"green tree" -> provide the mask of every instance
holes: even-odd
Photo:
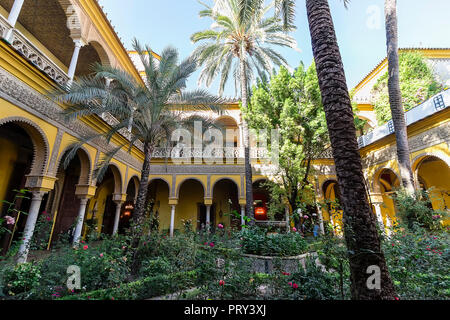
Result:
[[[423,54],[417,51],[405,51],[399,53],[399,73],[400,89],[402,94],[401,101],[406,112],[443,90],[443,86],[436,80],[431,67],[427,64],[426,59]],[[389,99],[388,84],[389,73],[387,72],[379,78],[373,88],[372,94],[374,99],[375,112],[377,116],[378,124],[381,125],[392,119]]]
[[[200,17],[209,17],[215,22],[211,29],[198,32],[191,36],[191,40],[195,43],[206,41],[197,47],[192,54],[203,68],[200,75],[199,83],[205,83],[208,87],[220,73],[219,95],[223,92],[224,86],[232,73],[234,77],[236,90],[240,88],[242,108],[244,112],[248,106],[249,88],[256,72],[260,78],[265,79],[272,70],[274,65],[287,65],[286,60],[270,46],[274,45],[289,47],[296,47],[296,41],[284,32],[279,18],[267,15],[273,4],[266,6],[264,1],[220,0],[216,0],[212,7],[202,3],[206,9],[200,12]],[[251,218],[251,224],[253,224],[253,203],[252,168],[250,162],[250,151],[248,125],[244,120],[245,177],[246,201],[246,215]]]
[[[279,153],[279,164],[275,175],[278,179],[277,184],[272,185],[273,200],[282,198],[281,204],[287,201],[292,212],[296,213],[298,208],[305,209],[305,205],[314,205],[309,196],[312,192],[311,183],[308,179],[312,172],[312,161],[320,156],[329,146],[328,133],[315,66],[313,63],[307,70],[302,63],[292,75],[285,67],[281,67],[278,73],[273,75],[268,83],[261,82],[254,88],[249,107],[244,116],[252,129],[266,129],[269,133],[271,129],[276,129],[280,132]],[[281,205],[277,202],[275,208]]]
[[[138,194],[133,219],[133,233],[135,241],[134,246],[138,247],[140,228],[144,219],[151,159],[155,148],[170,145],[171,134],[174,129],[188,125],[197,120],[206,120],[197,116],[186,116],[186,107],[194,105],[200,110],[218,112],[221,100],[203,90],[185,91],[186,82],[190,75],[196,71],[197,62],[191,56],[180,63],[177,49],[170,47],[164,49],[158,62],[152,58],[152,50],[149,46],[142,47],[136,38],[133,42],[133,48],[138,54],[145,71],[144,82],[140,82],[131,74],[119,69],[98,64],[93,67],[93,76],[81,77],[74,82],[63,92],[59,91],[51,94],[55,100],[70,105],[65,111],[68,120],[89,116],[98,115],[108,112],[118,120],[117,124],[111,126],[108,131],[83,138],[72,148],[66,160],[66,166],[82,145],[95,138],[102,137],[109,143],[115,134],[122,134],[128,130],[130,135],[130,139],[116,147],[103,158],[96,173],[99,179],[103,176],[111,160],[119,150],[126,149],[130,152],[135,143],[141,142],[143,146],[144,158]]]

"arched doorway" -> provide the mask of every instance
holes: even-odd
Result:
[[[417,166],[417,176],[421,189],[428,191],[431,203],[434,210],[448,210],[450,207],[450,169],[446,162],[435,156],[427,156],[420,160]]]
[[[0,153],[2,156],[0,159],[0,200],[4,200],[13,203],[17,193],[13,190],[20,190],[25,188],[26,179],[26,175],[30,173],[33,160],[33,150],[34,148],[32,140],[26,131],[18,125],[13,123],[8,123],[0,126]],[[8,212],[9,205],[5,203],[1,203],[1,215],[3,216],[7,214],[11,216],[15,219],[15,225],[7,226],[13,234],[5,234],[2,238],[2,253],[5,254],[8,250],[13,241],[18,240],[24,230],[26,221],[26,216],[12,211]],[[18,198],[14,205],[11,209],[27,212],[30,205],[31,194],[27,191],[26,196],[30,198]]]
[[[200,226],[198,222],[201,215],[203,211],[206,212],[206,208],[204,202],[204,188],[203,184],[199,181],[195,179],[187,179],[181,183],[178,194],[179,196],[178,204],[176,210],[175,228],[183,232],[183,223],[192,223],[192,230],[199,229]]]
[[[82,149],[78,149],[75,155],[70,160],[70,147],[62,156],[59,161],[56,177],[55,188],[49,195],[49,200],[46,210],[49,210],[53,219],[53,229],[50,242],[54,246],[59,240],[72,241],[81,203],[80,199],[76,194],[77,185],[84,184],[88,184],[90,177],[90,173],[91,169],[89,157],[86,151]]]
[[[226,178],[220,180],[215,183],[212,189],[213,202],[210,213],[211,215],[211,226],[216,226],[220,223],[226,227],[232,226],[230,227],[238,228],[241,224],[239,198],[239,190],[235,181]],[[204,216],[201,211],[200,222],[202,224],[206,224],[206,211]]]
[[[161,179],[153,179],[150,183],[148,188],[147,205],[148,205],[146,213],[147,213],[147,219],[149,219],[152,226],[152,230],[160,230],[165,233],[169,231],[170,225],[170,220],[171,210],[169,206],[169,192],[170,194],[169,184],[165,180]]]
[[[387,227],[392,226],[396,221],[396,211],[395,204],[392,197],[396,189],[400,188],[400,181],[398,177],[394,171],[390,169],[386,168],[380,171],[376,181],[378,185],[379,189],[381,195],[383,200],[383,204],[381,207],[381,211],[383,219],[383,224]]]
[[[322,190],[326,204],[325,210],[323,212],[323,216],[324,220],[328,220],[335,229],[336,233],[341,233],[343,225],[343,211],[341,205],[341,194],[339,186],[337,180],[327,180],[323,185]]]
[[[255,213],[254,213],[256,221],[269,221],[268,213],[268,209],[270,198],[270,191],[267,185],[268,179],[261,179],[253,182],[253,196],[254,204],[253,202],[254,207]]]

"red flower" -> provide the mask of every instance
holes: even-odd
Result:
[[[82,248],[85,250],[89,249],[88,248],[88,245],[86,245]]]
[[[282,272],[283,275],[288,276],[290,275],[290,273]]]
[[[219,283],[220,286],[224,286],[225,285],[225,281],[224,280],[220,280]]]
[[[293,286],[292,282],[289,282],[288,285],[292,287]]]
[[[397,297],[395,297],[395,300],[401,300]]]
[[[292,285],[293,289],[298,289],[298,285],[295,283]]]
[[[215,245],[212,241],[209,245],[212,249]]]

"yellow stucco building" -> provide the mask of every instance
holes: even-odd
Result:
[[[103,139],[94,140],[83,146],[72,160],[64,165],[68,151],[77,139],[90,133],[104,131],[117,120],[108,114],[67,122],[61,114],[63,107],[46,98],[46,92],[79,76],[88,74],[90,65],[96,62],[124,69],[141,82],[141,71],[133,53],[126,50],[96,0],[48,0],[44,1],[0,0],[0,155],[0,198],[12,202],[17,189],[28,189],[29,199],[17,199],[15,209],[29,212],[29,216],[15,215],[16,225],[12,227],[13,235],[1,238],[3,253],[8,250],[12,241],[28,230],[27,226],[46,213],[51,223],[51,236],[48,242],[49,249],[63,234],[70,232],[75,237],[93,232],[112,234],[122,231],[129,223],[138,189],[143,159],[143,148],[137,143],[130,153],[123,149],[113,159],[102,182],[95,179],[94,170],[105,154],[127,139],[127,134],[116,134],[108,145]],[[245,182],[242,143],[242,120],[238,102],[230,102],[223,106],[223,114],[215,116],[215,121],[236,134],[226,138],[228,158],[215,157],[211,163],[199,157],[193,147],[189,156],[191,163],[178,164],[177,157],[166,158],[168,150],[156,149],[151,167],[149,194],[152,211],[159,216],[160,230],[182,229],[184,221],[190,220],[194,228],[201,228],[209,219],[213,225],[238,226],[242,223],[239,217],[245,206]],[[416,180],[425,188],[433,187],[436,198],[433,202],[434,207],[448,210],[450,185],[449,118],[450,93],[445,91],[410,112],[408,132],[410,136],[411,156]],[[374,121],[373,107],[367,93],[375,80],[387,68],[385,60],[356,86],[355,95],[362,118],[368,119],[373,132],[359,139],[364,165],[364,170],[375,212],[387,226],[395,219],[395,209],[388,195],[398,183],[394,136],[387,126],[378,127]],[[339,197],[332,158],[328,158],[315,161],[315,189],[318,201]],[[270,199],[260,182],[270,178],[270,172],[260,160],[254,166],[255,197],[264,207]],[[450,50],[423,50],[426,56],[435,60],[440,69],[445,67],[450,57]],[[328,210],[323,209],[323,219],[330,220]],[[2,216],[7,214],[7,205],[1,208]],[[255,148],[253,152],[256,159],[261,150]]]

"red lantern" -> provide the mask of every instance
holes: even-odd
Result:
[[[267,209],[264,207],[256,207],[255,210],[255,219],[258,220],[267,220]]]

